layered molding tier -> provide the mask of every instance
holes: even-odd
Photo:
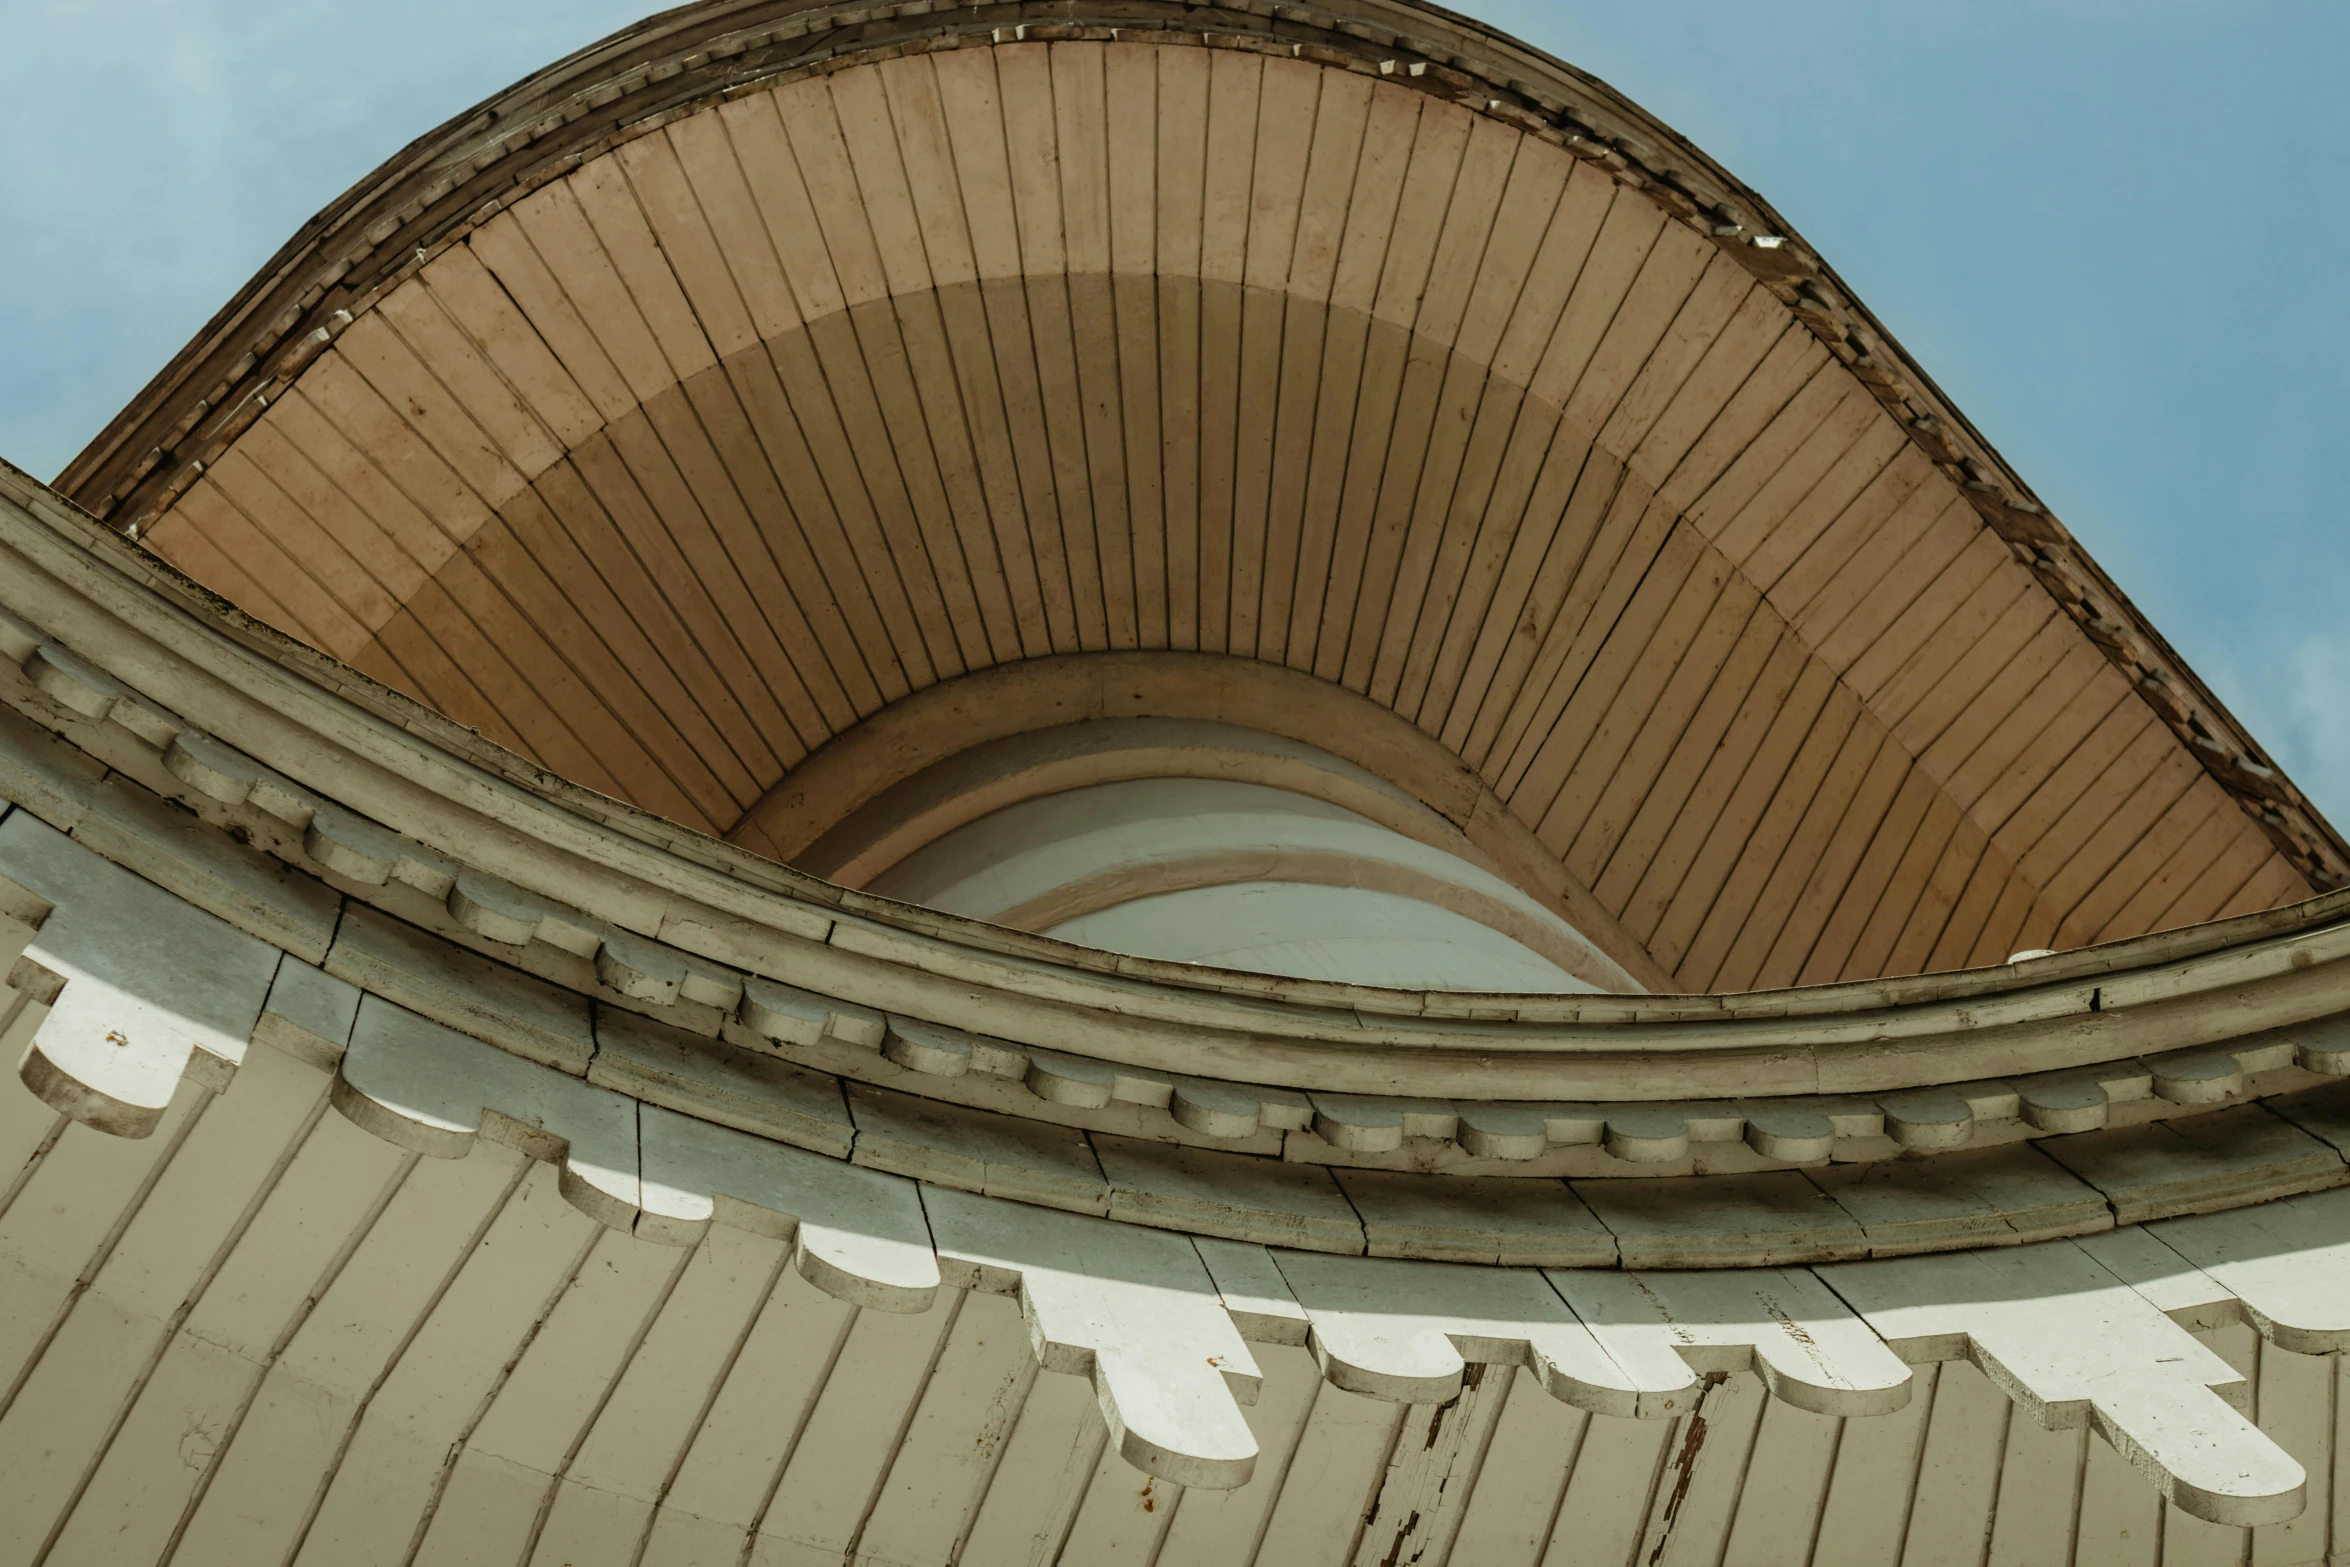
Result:
[[[1331,1385],[1357,1397],[1432,1409],[1454,1405],[1492,1370],[1531,1372],[1533,1395],[1615,1421],[1689,1422],[1725,1377],[1751,1371],[1774,1398],[1829,1419],[1893,1417],[1911,1402],[1918,1368],[1966,1361],[2051,1432],[2091,1426],[2155,1491],[2189,1516],[2237,1527],[2281,1524],[2302,1512],[2307,1474],[2250,1421],[2246,1379],[2192,1335],[2244,1322],[2288,1356],[2332,1356],[2350,1345],[2350,1189],[2095,1234],[1902,1258],[1931,1189],[1892,1183],[1861,1199],[1888,1221],[1870,1235],[1798,1175],[1565,1186],[1330,1173],[1269,1163],[1249,1178],[1211,1154],[987,1118],[753,1058],[725,1062],[674,1030],[599,1008],[589,1054],[569,1072],[457,1032],[198,912],[17,809],[0,822],[18,959],[0,1040],[25,1054],[24,1080],[63,1115],[16,1087],[0,1088],[0,1235],[9,1319],[18,1356],[0,1412],[0,1448],[25,1448],[24,1420],[56,1421],[54,1381],[80,1363],[52,1340],[120,1237],[151,1271],[235,1250],[268,1194],[328,1110],[414,1159],[485,1166],[458,1182],[509,1202],[528,1180],[603,1227],[655,1248],[719,1247],[711,1227],[762,1240],[812,1291],[862,1312],[925,1316],[967,1289],[1016,1297],[1037,1368],[1089,1378],[1109,1454],[1179,1487],[1234,1491],[1255,1479],[1260,1443],[1244,1413],[1265,1391],[1253,1344],[1305,1348]],[[79,1448],[52,1433],[44,1461],[10,1466],[12,1512],[56,1506]],[[103,1412],[130,1362],[89,1384],[78,1372],[76,1430]],[[418,1177],[418,1223],[466,1219],[460,1197]],[[476,1000],[518,1023],[555,1022],[511,990]],[[1939,1186],[1996,1199],[2001,1182],[1978,1167]],[[167,1237],[131,1224],[145,1204],[182,1216]],[[2315,1123],[2350,1137],[2350,1106],[2338,1092]],[[1444,1262],[1475,1230],[1488,1263]],[[577,1228],[548,1264],[595,1243]],[[372,1506],[416,1505],[397,1486]],[[345,1145],[339,1159],[386,1172]],[[71,1251],[105,1235],[94,1261]]]
[[[2074,1132],[2305,1087],[2340,1073],[2342,898],[1985,970],[1783,992],[1709,996],[1522,996],[1403,992],[1242,974],[1104,954],[842,891],[551,778],[337,664],[224,612],[181,578],[20,482],[0,515],[0,651],[15,662],[0,695],[55,741],[14,746],[24,804],[70,831],[89,808],[103,766],[226,831],[189,844],[237,842],[385,912],[553,983],[706,1036],[855,1051],[827,1069],[981,1085],[1008,1077],[1028,1095],[1008,1107],[1044,1117],[1108,1100],[1173,1112],[1178,1079],[1256,1095],[1255,1132],[1284,1127],[1310,1093],[1330,1146],[1392,1153],[1396,1135],[1458,1139],[1463,1104],[1534,1112],[1543,1148],[1607,1144],[1605,1106],[1687,1105],[1698,1144],[1746,1137],[1744,1114],[1716,1102],[1766,1100],[1810,1118],[1793,1137],[1884,1138],[1881,1152],[1973,1142],[1976,1123],[2013,1123],[2003,1136]],[[1492,1126],[1480,1157],[1528,1159],[1537,1130],[1523,1116]],[[886,1014],[968,1035],[926,1052],[880,1021]],[[1669,1134],[1617,1136],[1618,1152],[1671,1139]],[[275,936],[281,916],[259,909],[243,917]],[[1191,1132],[1233,1124],[1203,1109]],[[1183,1136],[1172,1112],[1153,1135]]]

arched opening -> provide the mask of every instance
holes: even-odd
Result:
[[[913,850],[866,884],[875,893],[1107,950],[1308,978],[1414,988],[1569,991],[1636,989],[1630,977],[1557,915],[1473,860],[1358,813],[1293,790],[1227,779],[1156,777],[1093,784],[1033,797],[986,813]]]

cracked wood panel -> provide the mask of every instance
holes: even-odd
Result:
[[[1195,649],[1283,663],[1350,687],[1444,740],[1686,990],[1761,987],[1991,962],[2020,947],[2099,941],[2305,897],[2308,889],[1852,377],[1739,267],[1594,165],[1449,102],[1295,58],[1070,40],[916,56],[747,94],[624,143],[485,222],[376,304],[147,533],[154,548],[244,605],[565,775],[717,834],[734,829],[802,757],[912,689],[1022,657],[1112,649]]]

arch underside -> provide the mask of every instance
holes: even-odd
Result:
[[[1448,751],[1673,989],[1731,990],[1948,968],[2134,934],[2305,898],[2310,886],[1848,369],[1725,252],[1598,167],[1455,104],[1339,69],[1230,50],[1061,41],[963,49],[851,67],[670,120],[481,221],[367,309],[145,535],[154,549],[240,604],[565,775],[710,833],[731,834],[811,755],[912,695],[975,670],[1096,652],[1208,653],[1306,675],[1384,709]],[[1277,704],[1251,722],[1290,734]]]
[[[1363,1081],[1252,1095],[1191,1075],[1235,1029],[1304,1028],[1371,1039],[1384,1083],[1448,1055],[1457,1087],[1507,1092],[1498,1046],[1572,1046],[1554,1020],[1375,1034],[1377,994],[1102,966],[1103,953],[1008,951],[1025,938],[819,886],[597,801],[235,616],[0,468],[0,613],[0,868],[22,1088],[0,1084],[0,1275],[11,1391],[0,1415],[0,1542],[55,1559],[496,1560],[818,1551],[921,1559],[1122,1555],[1270,1562],[1454,1544],[1456,1562],[1652,1535],[1740,1558],[1764,1536],[1883,1557],[1919,1527],[2163,1536],[2241,1555],[2251,1528],[2298,1550],[2332,1526],[2331,1355],[2342,1349],[2343,1099],[2341,896],[2208,929],[1970,975],[1771,996],[1584,998],[1623,1030],[1642,1095],[1690,1090],[1707,1059],[1738,1076],[1698,1101],[1482,1103],[1363,1095]],[[1150,1081],[1068,1052],[1119,1042],[1121,1020],[1173,1013],[1186,1060],[1163,1105],[1092,1090]],[[1907,1043],[1917,1084],[1966,1078],[1952,1094],[1807,1092],[1884,1066]],[[1506,1179],[1439,1177],[1451,1136],[1510,1167]],[[1556,1111],[1581,1175],[1540,1165]]]

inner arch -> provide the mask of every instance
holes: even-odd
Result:
[[[873,878],[868,890],[898,899],[1114,951],[1305,977],[1417,988],[1572,991],[1638,989],[1628,976],[1571,926],[1488,869],[1338,805],[1287,789],[1226,779],[1161,777],[1093,784],[1008,805],[948,831]]]

